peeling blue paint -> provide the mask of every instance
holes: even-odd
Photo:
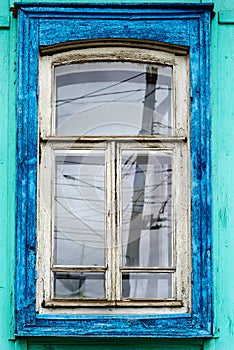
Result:
[[[212,333],[211,249],[211,209],[210,112],[209,59],[210,17],[211,5],[173,5],[169,4],[147,5],[72,5],[64,7],[58,5],[40,4],[33,6],[29,4],[17,4],[19,15],[18,33],[19,37],[18,105],[17,206],[16,294],[16,334],[22,336],[65,336],[84,337],[88,336],[97,337],[174,337],[210,337]],[[189,46],[190,50],[191,74],[190,78],[191,86],[191,144],[192,188],[192,238],[193,268],[192,313],[179,315],[122,315],[118,316],[80,315],[35,315],[36,248],[37,192],[36,186],[37,176],[37,122],[38,114],[37,97],[38,75],[38,57],[39,47],[74,40],[102,39],[103,38],[120,38],[159,41],[177,45]]]

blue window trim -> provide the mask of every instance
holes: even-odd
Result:
[[[212,337],[212,289],[211,256],[211,172],[210,141],[211,137],[209,69],[210,23],[213,4],[146,4],[142,5],[136,4],[84,4],[19,4],[14,5],[18,12],[18,98],[17,121],[17,221],[15,305],[16,319],[16,335],[21,336],[59,336],[72,336],[76,337],[95,336],[105,337],[109,336],[130,337]],[[191,314],[165,315],[39,315],[35,313],[36,291],[36,246],[37,192],[38,104],[38,63],[39,47],[78,40],[103,39],[101,38],[150,40],[189,47],[190,52],[191,130],[192,205],[192,257],[193,271],[192,294],[192,310]]]

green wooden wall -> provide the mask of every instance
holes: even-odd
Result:
[[[14,246],[15,224],[14,216],[15,208],[15,154],[16,102],[16,68],[17,39],[16,37],[17,23],[8,10],[14,4],[8,0],[0,0],[0,350],[88,350],[129,349],[136,350],[140,349],[169,350],[234,350],[234,280],[233,276],[234,262],[234,182],[232,178],[234,171],[234,0],[214,0],[216,14],[212,22],[211,59],[212,116],[213,207],[213,267],[215,300],[214,304],[215,318],[215,337],[211,340],[174,340],[120,339],[114,340],[106,339],[70,340],[61,338],[51,339],[44,338],[24,339],[14,339],[13,293],[14,289]],[[193,0],[177,0],[176,2],[194,3],[199,1]],[[156,2],[174,2],[170,0],[159,0]],[[113,3],[120,0],[112,0]],[[142,3],[146,0],[138,0]]]

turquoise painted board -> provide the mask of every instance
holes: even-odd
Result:
[[[0,21],[0,29],[8,29],[10,25],[10,20],[9,5],[9,1],[7,0],[3,0],[1,4]]]
[[[189,342],[185,340],[183,345],[183,341],[179,344],[173,343],[175,344],[167,344],[167,341],[164,342],[164,344],[160,344],[160,340],[158,342],[151,342],[150,344],[146,342],[139,342],[139,345],[135,345],[130,343],[125,342],[120,342],[119,344],[115,344],[109,343],[108,339],[106,339],[105,343],[100,345],[100,344],[94,342],[91,346],[91,344],[85,344],[78,342],[75,344],[69,345],[65,340],[59,341],[58,340],[47,342],[42,343],[39,340],[38,343],[30,344],[30,342],[27,346],[27,350],[97,350],[107,350],[111,349],[118,350],[142,350],[140,349],[149,350],[203,350],[203,343],[199,344],[193,344],[193,340]]]
[[[0,275],[0,348],[6,350],[14,350],[14,343],[10,341],[14,335],[14,318],[13,311],[14,303],[13,299],[14,285],[14,254],[15,220],[15,200],[14,196],[15,188],[15,134],[16,129],[15,116],[15,84],[16,74],[14,62],[16,55],[16,42],[15,37],[16,33],[15,26],[11,34],[5,24],[5,19],[9,17],[8,6],[8,2],[3,3],[0,22],[0,63],[1,67],[0,74],[0,103],[1,107],[0,120],[0,137],[1,141],[0,150],[0,239],[0,264],[1,268]],[[4,22],[1,21],[4,16]]]
[[[214,233],[213,237],[214,257],[214,274],[215,296],[215,322],[219,338],[209,343],[205,343],[205,350],[212,349],[232,349],[234,344],[233,327],[234,313],[233,294],[234,282],[232,276],[232,272],[229,267],[233,266],[233,253],[234,249],[233,230],[234,221],[233,218],[234,206],[233,199],[234,189],[233,182],[228,181],[233,170],[232,165],[234,160],[233,145],[234,130],[232,121],[234,116],[234,100],[230,97],[233,86],[234,70],[234,50],[230,43],[234,37],[234,26],[230,24],[218,24],[218,17],[214,18],[212,46],[213,50],[212,61],[212,102],[213,162],[213,190],[216,194],[213,211],[213,221]]]
[[[121,345],[111,345],[105,344],[107,345],[95,345],[91,346],[87,345],[83,345],[81,350],[107,350],[111,349],[116,350],[140,350],[144,349],[145,350],[149,350],[153,347],[149,345],[147,346],[142,345],[138,346],[130,346],[132,345],[127,346],[123,344]],[[81,346],[77,345],[55,345],[57,346],[49,345],[30,345],[28,349],[29,350],[80,350]],[[191,345],[178,345],[180,346],[172,345],[165,345],[157,346],[157,345],[152,348],[155,350],[202,350],[202,346],[196,345],[195,346]]]

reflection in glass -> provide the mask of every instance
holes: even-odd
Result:
[[[131,151],[127,150],[122,152],[122,187],[123,247],[123,266],[129,266],[152,267],[167,267],[172,266],[172,234],[173,230],[172,205],[172,156],[170,151]]]
[[[61,265],[91,265],[104,266],[104,200],[105,196],[104,185],[104,171],[105,157],[104,152],[98,151],[78,151],[63,153],[57,150],[55,160],[55,189],[54,204],[55,208],[54,227],[54,236],[55,242],[54,247],[54,263]]]
[[[141,299],[162,298],[173,298],[173,290],[172,285],[173,279],[173,275],[169,273],[124,273],[122,283],[123,294],[123,298],[137,298]]]
[[[63,273],[55,273],[54,288],[55,298],[104,298],[104,273],[90,273],[86,272],[72,273]]]
[[[90,62],[92,63],[72,64],[63,66],[55,67],[55,108],[56,128],[55,133],[58,135],[93,135],[97,136],[102,135],[172,135],[173,125],[172,72],[172,67],[168,66],[125,62]]]

